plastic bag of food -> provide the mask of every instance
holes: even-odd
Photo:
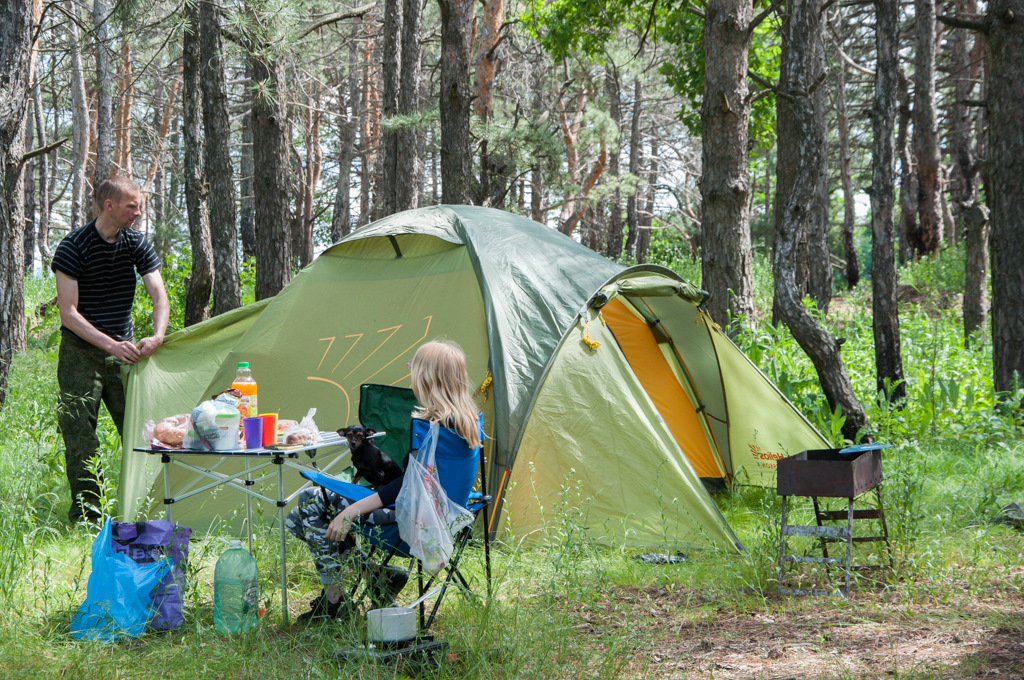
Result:
[[[320,438],[319,431],[313,419],[316,412],[316,408],[311,408],[300,422],[284,431],[281,437],[281,443],[286,446],[310,446],[319,442]]]
[[[147,420],[143,430],[143,440],[150,446],[154,448],[181,448],[189,428],[190,420],[190,414],[179,414],[165,418],[158,422]]]
[[[239,431],[240,413],[238,407],[238,397],[233,390],[228,390],[207,401],[203,402],[191,412],[191,425],[185,438],[187,447],[218,451],[230,451],[239,449]]]

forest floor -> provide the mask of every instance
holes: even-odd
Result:
[[[951,589],[942,596],[927,599],[894,597],[891,593],[853,592],[851,599],[770,597],[757,612],[741,609],[734,603],[701,602],[701,595],[693,590],[625,589],[610,593],[608,599],[579,611],[581,633],[598,636],[629,635],[648,640],[647,650],[634,655],[627,676],[685,680],[690,678],[788,680],[815,678],[961,678],[1024,679],[1024,598],[1019,591],[994,598]],[[1011,581],[1024,575],[1024,567],[1016,574],[1007,575]]]

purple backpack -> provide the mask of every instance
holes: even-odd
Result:
[[[160,581],[153,596],[153,617],[149,624],[151,628],[159,630],[175,629],[183,623],[182,607],[186,565],[191,528],[176,525],[166,520],[155,520],[136,523],[112,522],[112,545],[114,552],[126,554],[140,565],[170,558],[173,562],[173,567]]]

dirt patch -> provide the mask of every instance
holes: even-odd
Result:
[[[792,678],[981,678],[1024,680],[1024,604],[1019,596],[1007,596],[996,601],[970,600],[942,603],[898,602],[877,594],[857,595],[850,601],[828,598],[773,598],[757,611],[744,612],[714,605],[694,591],[651,588],[645,590],[623,589],[604,601],[579,612],[583,630],[592,634],[612,634],[628,625],[650,643],[633,657],[630,674],[639,677],[785,680]]]

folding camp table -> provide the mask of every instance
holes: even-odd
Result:
[[[189,449],[135,448],[134,451],[160,456],[164,469],[164,503],[166,520],[172,521],[172,507],[174,503],[221,486],[234,489],[246,494],[247,521],[250,553],[252,549],[252,498],[277,505],[280,527],[280,566],[282,622],[288,624],[285,508],[302,491],[313,484],[308,482],[286,497],[284,493],[284,466],[301,471],[327,472],[344,457],[340,455],[321,468],[315,465],[315,457],[319,449],[348,447],[347,440],[334,432],[321,432],[319,442],[307,446],[249,449],[230,451],[209,451]],[[169,468],[173,465],[187,469],[213,481],[203,486],[186,490],[175,496],[171,496]],[[274,473],[266,470],[271,466],[277,466],[276,476],[277,498],[270,498],[255,491],[253,485],[274,477]],[[221,473],[215,469],[223,459],[246,459],[245,468],[232,474]],[[217,458],[216,462],[204,467],[180,460],[184,456],[192,457]],[[301,462],[300,455],[308,455],[309,463]]]

